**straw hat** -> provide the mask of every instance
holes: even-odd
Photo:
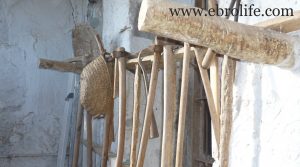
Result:
[[[88,112],[93,116],[101,114],[105,114],[109,112],[111,112],[113,103],[112,88],[110,77],[110,75],[108,67],[103,57],[99,56],[86,66],[85,67],[82,72],[80,82],[81,80],[80,87],[80,101],[83,106],[86,110]]]

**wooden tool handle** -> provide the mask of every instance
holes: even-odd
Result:
[[[84,110],[79,101],[78,106],[77,116],[76,125],[76,135],[74,145],[74,150],[73,154],[72,167],[77,167],[78,165],[79,154],[80,144],[81,137],[82,133],[81,134],[82,130],[83,113]]]
[[[138,64],[137,63],[136,67],[134,83],[134,91],[133,112],[133,116],[132,135],[131,145],[130,162],[130,167],[135,167],[137,157],[136,148],[138,144],[138,139],[139,121],[140,104],[141,86],[141,71]]]
[[[216,138],[217,145],[219,145],[220,139],[220,122],[219,113],[217,113],[215,106],[212,92],[209,79],[208,72],[206,69],[202,68],[201,63],[203,59],[204,52],[202,51],[198,48],[194,48],[196,58],[200,73],[204,87],[207,98],[208,104],[209,109],[213,127],[215,135],[215,140]]]
[[[145,116],[142,134],[139,151],[137,165],[136,167],[143,167],[145,155],[147,147],[148,140],[150,131],[150,126],[152,118],[152,110],[153,108],[155,95],[157,82],[159,67],[159,58],[160,54],[159,52],[155,52],[154,54],[154,58],[152,66],[150,84],[149,89],[149,93],[147,97],[147,103],[146,107]]]
[[[180,97],[179,116],[178,128],[177,139],[176,156],[176,160],[175,167],[182,167],[183,152],[184,140],[185,124],[187,105],[188,91],[189,77],[189,73],[190,53],[190,48],[188,43],[185,43],[184,46],[183,66],[182,71],[182,77],[181,90]]]
[[[93,146],[92,139],[92,117],[87,111],[86,113],[86,120],[87,136],[87,167],[92,167],[93,165],[93,160],[92,151],[93,151],[92,144]]]
[[[169,167],[173,166],[173,159],[174,151],[173,146],[174,140],[173,135],[174,137],[174,121],[176,110],[176,68],[175,57],[172,50],[172,46],[168,45],[164,47],[164,51],[163,55],[164,61],[164,108],[163,125],[162,146],[161,163],[161,167]]]
[[[125,57],[121,57],[119,58],[118,59],[119,79],[119,100],[120,98],[119,105],[119,116],[118,141],[117,152],[116,167],[122,167],[123,156],[124,152],[125,135],[126,121],[126,66]]]

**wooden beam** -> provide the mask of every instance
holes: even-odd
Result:
[[[83,66],[81,65],[60,61],[50,60],[44,59],[40,58],[42,59],[39,59],[39,68],[44,69],[49,69],[58,71],[63,72],[71,72],[75,73],[80,74],[83,68]]]
[[[221,54],[227,55],[233,58],[256,63],[273,64],[288,67],[294,66],[294,47],[295,43],[294,38],[284,34],[273,31],[234,22],[218,17],[192,16],[187,17],[183,16],[172,16],[169,9],[172,8],[194,8],[189,6],[185,6],[177,3],[166,1],[156,2],[145,0],[142,3],[139,16],[139,22],[138,24],[139,30],[153,33],[157,35],[202,46],[208,47]],[[207,13],[203,10],[203,14]]]
[[[172,50],[172,46],[168,45],[167,44],[164,48],[163,56],[164,58],[164,106],[163,127],[162,144],[161,163],[161,167],[169,167],[173,166],[173,158],[174,150],[173,148],[174,122],[176,110],[176,64],[175,55],[174,55]]]
[[[267,20],[253,25],[256,25],[254,26],[262,27],[286,33],[298,30],[300,29],[300,11],[295,11],[294,14],[294,16],[288,16],[290,17],[284,16],[280,17],[276,17],[272,19]]]

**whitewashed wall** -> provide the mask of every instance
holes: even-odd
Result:
[[[247,63],[238,63],[236,79],[234,87],[234,99],[233,128],[230,147],[230,167],[270,167],[280,167],[284,166],[289,167],[300,167],[300,123],[300,69],[293,71],[281,69],[277,67]],[[278,1],[266,0],[262,1],[256,0],[245,0],[241,3],[252,3],[263,10],[267,8],[276,8],[287,7],[296,10],[300,10],[300,2],[296,0],[276,0]],[[241,22],[249,24],[253,24],[263,20],[269,19],[271,17],[240,17]],[[221,6],[228,6],[229,0],[221,2]],[[292,33],[298,35],[300,33]]]
[[[61,117],[63,113],[67,92],[68,74],[38,69],[38,58],[45,58],[61,60],[73,56],[71,36],[71,31],[75,23],[79,23],[85,20],[87,4],[80,0],[53,0],[49,1],[31,0],[0,0],[0,167],[51,167],[56,166],[57,151],[59,138],[61,134]]]

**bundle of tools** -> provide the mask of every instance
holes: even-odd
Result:
[[[279,26],[286,27],[286,33],[300,28],[291,23],[300,22],[300,14],[296,12],[294,18],[276,19],[252,26],[236,23],[219,17],[189,16],[172,17],[169,13],[169,8],[188,7],[172,2],[160,2],[144,0],[141,7],[139,17],[139,30],[157,34],[154,44],[135,54],[127,52],[123,47],[118,48],[111,53],[107,53],[98,34],[89,25],[77,25],[73,31],[73,38],[74,58],[58,61],[40,59],[40,68],[57,70],[63,72],[70,72],[81,74],[80,85],[80,103],[78,108],[75,143],[72,167],[78,166],[79,149],[83,117],[83,111],[86,110],[87,142],[87,167],[92,167],[93,142],[92,137],[92,118],[104,117],[106,122],[101,159],[101,166],[106,167],[111,144],[114,140],[113,111],[114,98],[119,97],[119,121],[118,126],[116,167],[122,167],[124,151],[126,118],[126,69],[134,73],[134,88],[132,134],[130,158],[130,167],[143,167],[149,138],[155,138],[159,136],[153,109],[156,91],[159,70],[163,66],[164,82],[164,98],[161,158],[161,167],[168,167],[173,166],[173,156],[176,152],[175,167],[182,167],[184,135],[187,104],[190,59],[195,58],[198,66],[206,94],[216,142],[219,150],[219,159],[222,167],[228,167],[228,159],[232,117],[232,93],[235,71],[235,60],[247,61],[257,63],[271,64],[282,67],[293,67],[296,63],[296,48],[299,44],[299,40],[282,33],[270,30],[265,28],[277,30]],[[176,151],[173,149],[174,121],[176,110],[176,61],[183,61],[180,95],[179,114]],[[146,105],[140,141],[138,140],[139,132],[139,121],[141,97],[141,85],[142,79],[145,86],[146,97]],[[224,55],[221,75],[219,74],[217,53]],[[240,6],[240,0],[233,0],[230,6]],[[212,0],[210,6],[214,8],[216,3]],[[175,50],[174,46],[184,46]],[[147,72],[150,68],[150,79]],[[210,79],[208,72],[210,67]]]

